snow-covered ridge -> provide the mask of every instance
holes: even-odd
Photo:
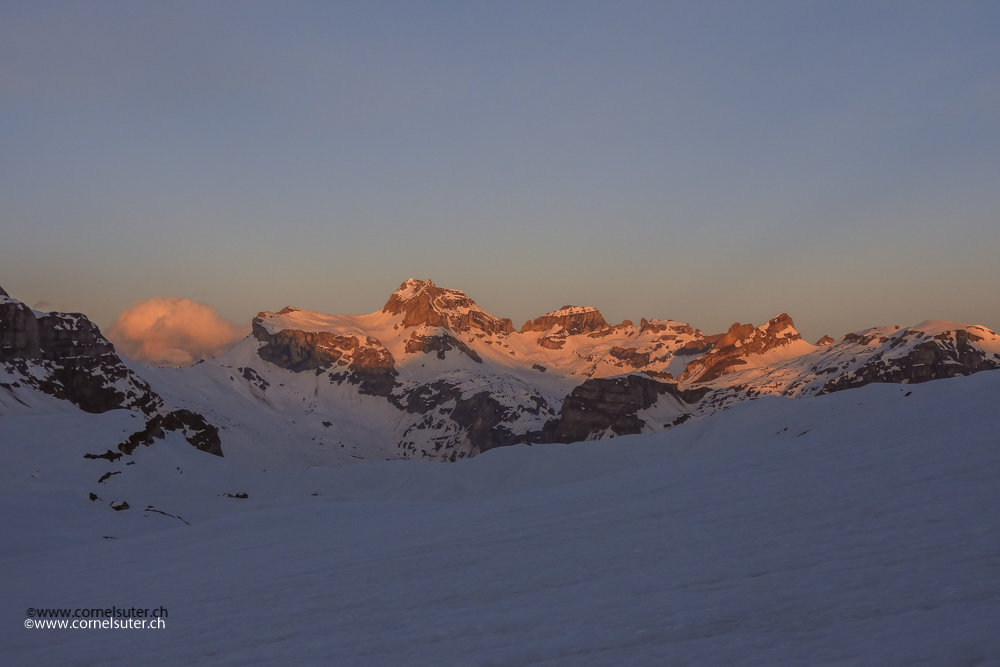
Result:
[[[369,329],[376,328],[375,323],[370,321],[373,316],[368,316],[369,322],[363,322],[365,316],[331,315],[289,307],[276,313],[266,312],[259,313],[256,318],[269,334],[275,334],[284,329],[292,329],[313,332],[326,332],[341,335],[357,335],[364,336]]]

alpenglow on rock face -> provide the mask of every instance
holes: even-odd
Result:
[[[516,443],[569,442],[670,429],[757,396],[810,397],[879,382],[914,383],[1000,368],[1000,338],[986,327],[948,322],[926,322],[911,328],[885,327],[808,344],[785,313],[761,325],[735,323],[727,332],[707,335],[683,322],[643,318],[611,325],[594,307],[566,306],[525,323],[518,332],[508,319],[492,316],[461,291],[437,287],[431,281],[407,280],[391,295],[383,308],[368,315],[330,315],[289,307],[254,317],[252,334],[221,356],[181,369],[141,368],[142,378],[125,368],[98,331],[83,316],[35,313],[6,297],[0,308],[0,354],[24,364],[50,364],[46,353],[66,360],[73,350],[112,369],[116,359],[123,374],[113,388],[123,394],[107,404],[164,415],[163,404],[195,414],[215,430],[225,453],[267,467],[288,461],[316,465],[399,458],[452,461]]]
[[[426,327],[441,327],[457,333],[469,332],[475,330],[487,335],[500,334],[511,334],[514,330],[511,320],[496,318],[479,308],[472,300],[459,290],[438,288],[430,280],[424,281],[410,279],[403,283],[398,290],[391,295],[381,312],[391,316],[403,316],[399,323],[403,328]]]
[[[794,328],[793,320],[784,313],[757,328],[750,324],[734,323],[729,330],[715,345],[711,351],[689,363],[679,380],[690,382],[708,382],[714,380],[740,366],[747,365],[753,359],[801,341],[801,336]],[[805,346],[797,345],[794,349],[805,350]]]

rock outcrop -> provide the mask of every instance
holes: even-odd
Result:
[[[397,446],[403,458],[434,458],[441,460],[453,461],[479,454],[493,448],[525,442],[537,442],[541,436],[541,422],[556,413],[541,395],[529,392],[527,384],[519,386],[520,391],[479,391],[463,398],[463,383],[457,379],[440,379],[430,383],[398,387],[388,398],[399,410],[419,417],[404,432]],[[530,428],[536,417],[538,421],[538,428]]]
[[[0,298],[0,362],[20,377],[19,383],[57,398],[69,401],[86,412],[100,413],[119,408],[136,409],[150,415],[161,409],[164,403],[150,388],[148,384],[125,366],[115,352],[114,347],[84,315],[77,313],[38,313],[5,293]]]
[[[180,409],[162,414],[157,414],[148,419],[143,429],[136,432],[118,446],[119,452],[130,456],[139,445],[149,446],[157,439],[163,439],[167,431],[181,432],[191,445],[202,451],[221,457],[223,456],[220,438],[217,427],[207,422],[202,415],[184,409]]]
[[[478,353],[446,331],[444,331],[436,335],[424,336],[413,332],[404,347],[406,353],[435,353],[438,359],[445,359],[447,351],[455,349],[464,354],[477,363],[482,363],[482,359]]]
[[[98,327],[85,316],[79,313],[62,313],[53,312],[37,318],[39,342],[42,358],[51,361],[85,358],[116,357],[114,346],[101,333]]]
[[[643,352],[638,349],[633,347],[630,348],[616,347],[609,349],[609,355],[636,369],[649,365],[651,358],[651,352],[647,351]]]
[[[520,333],[533,332],[546,332],[554,327],[558,327],[568,335],[579,335],[603,330],[609,326],[599,311],[592,307],[581,307],[566,305],[559,309],[527,322],[521,328]]]
[[[507,446],[526,441],[524,436],[519,437],[508,427],[503,424],[507,420],[510,409],[498,401],[487,392],[483,391],[476,394],[467,399],[457,401],[456,405],[450,416],[465,431],[467,439],[472,446],[471,454],[478,454],[500,446]]]
[[[590,307],[579,307],[567,305],[556,311],[551,312],[525,323],[519,333],[540,332],[545,333],[535,341],[539,346],[549,349],[561,349],[565,343],[565,339],[569,336],[597,333],[607,330],[610,326],[596,308]]]
[[[688,341],[674,353],[681,356],[698,356],[713,350],[717,345],[726,336],[725,332],[708,336],[698,336]],[[696,330],[695,334],[700,334],[700,331]]]
[[[352,384],[359,385],[359,392],[370,395],[388,396],[396,384],[395,379],[397,373],[393,356],[378,339],[370,336],[343,336],[323,331],[318,332],[284,329],[271,334],[262,323],[269,313],[259,313],[253,321],[252,335],[264,344],[257,351],[258,356],[263,360],[284,369],[299,373],[312,370],[320,371],[335,367],[346,367],[347,373],[346,379]],[[291,309],[285,309],[278,314],[288,313]]]

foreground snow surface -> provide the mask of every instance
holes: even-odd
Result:
[[[108,432],[128,431],[129,413],[0,418],[2,563],[0,645],[6,664],[146,665],[685,665],[1000,665],[1000,414],[1000,371],[915,386],[875,385],[813,399],[762,398],[667,432],[591,443],[506,448],[454,464],[396,462],[268,472],[202,454],[175,437],[135,451],[135,466],[83,459],[79,452],[96,450]],[[112,607],[168,608],[165,630],[30,630],[23,627],[27,607]],[[113,513],[104,501],[127,498],[133,509]],[[94,473],[123,470],[97,487]],[[219,496],[228,491],[247,491],[248,501]],[[100,490],[101,502],[86,501],[86,489]],[[190,522],[141,510],[149,505]]]

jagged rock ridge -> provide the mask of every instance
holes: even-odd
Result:
[[[759,327],[755,327],[751,324],[734,323],[727,332],[715,345],[712,350],[690,363],[678,380],[685,382],[698,382],[702,383],[717,379],[738,366],[747,365],[749,359],[784,347],[801,340],[801,335],[795,330],[792,320],[787,314],[783,313]]]

